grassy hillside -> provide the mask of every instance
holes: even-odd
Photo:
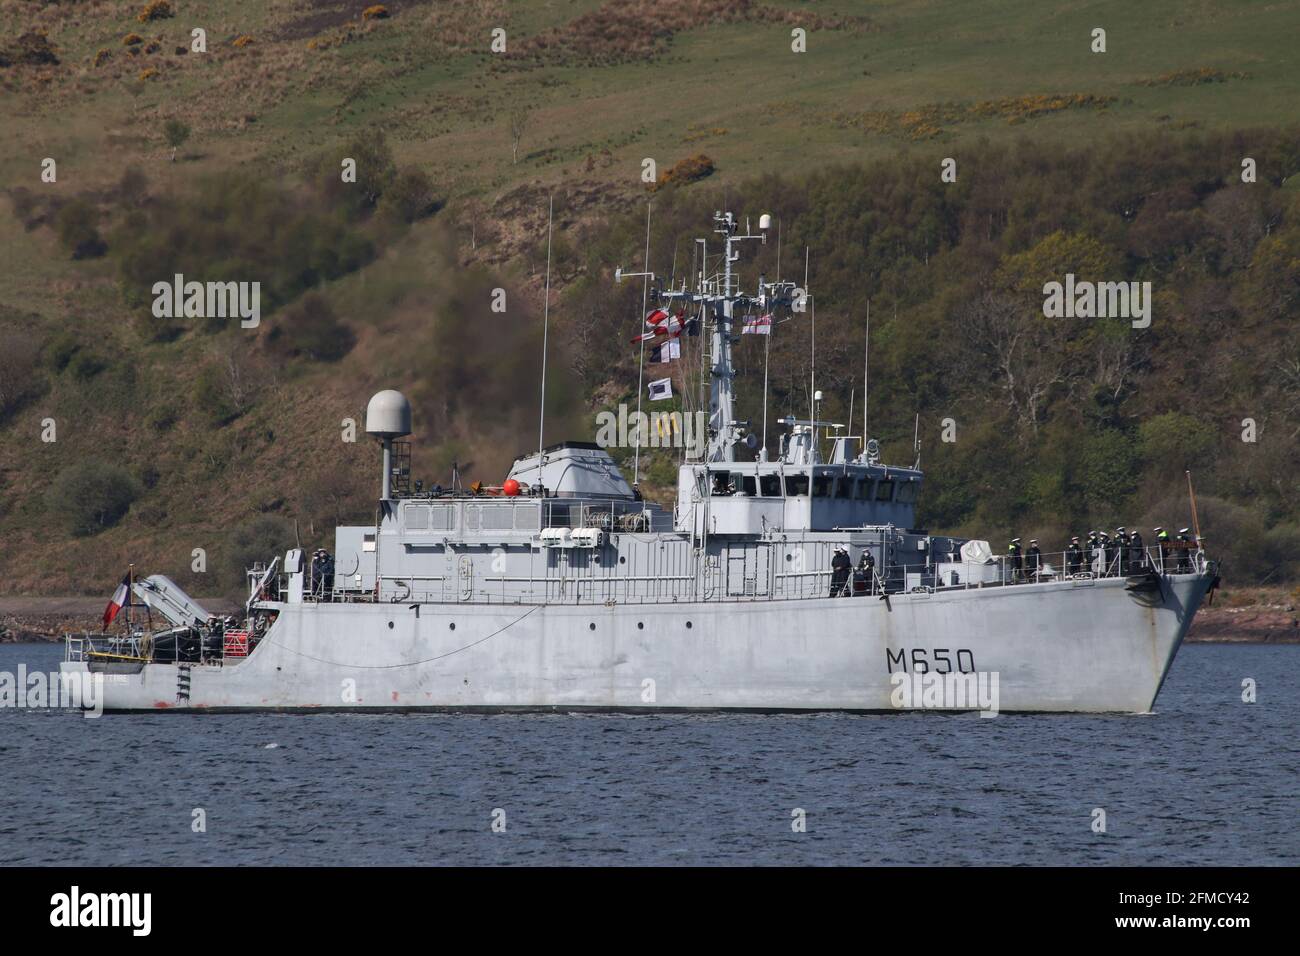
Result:
[[[862,308],[869,296],[878,319],[872,415],[895,458],[908,458],[912,415],[923,414],[931,525],[996,536],[1011,528],[1057,534],[1115,513],[1122,524],[1171,510],[1189,448],[1247,556],[1285,547],[1295,521],[1296,395],[1295,203],[1296,7],[1271,3],[1003,3],[493,2],[390,3],[367,19],[365,3],[170,3],[141,23],[145,3],[0,1],[0,182],[8,201],[0,204],[0,569],[14,592],[104,591],[130,559],[208,592],[233,586],[242,560],[297,536],[314,546],[337,520],[369,514],[376,470],[372,445],[342,441],[343,425],[378,387],[399,386],[417,402],[416,474],[444,482],[452,461],[491,481],[534,440],[546,195],[557,196],[556,345],[548,390],[550,435],[591,434],[593,411],[632,394],[639,290],[609,284],[613,264],[639,265],[646,157],[664,170],[704,153],[715,169],[707,181],[656,191],[654,269],[666,270],[718,204],[781,216],[787,248],[812,246],[826,391],[853,388]],[[1050,392],[1026,418],[1023,396],[1002,397],[993,354],[967,337],[962,304],[1014,290],[1045,263],[1043,242],[1055,233],[1129,277],[1163,283],[1156,327],[1110,358],[1128,373],[1105,407],[1083,409],[1077,384]],[[153,319],[146,287],[177,268],[196,278],[257,278],[268,292],[261,328]],[[800,408],[801,329],[774,338],[784,376],[773,400]],[[1256,194],[1228,190],[1242,151],[1260,162]],[[1238,569],[1259,579],[1296,573],[1293,563],[1241,560]],[[1046,341],[1043,349],[1086,349],[1090,388],[1104,343]],[[342,189],[334,172],[342,156],[361,158],[357,188]],[[1257,445],[1230,444],[1247,415],[1263,423]],[[938,420],[952,412],[962,425],[955,446],[937,441]],[[939,193],[939,161],[959,160],[956,188]],[[1068,474],[1070,463],[1102,461],[1092,479]],[[1159,444],[1158,416],[1173,429],[1192,438]],[[650,459],[651,486],[667,478],[672,462]],[[807,53],[790,52],[793,27],[808,30]],[[1091,29],[1107,30],[1107,53],[1090,53]],[[188,572],[196,547],[208,554],[204,578]],[[507,313],[490,311],[493,289],[507,289]],[[167,125],[189,130],[172,158]],[[190,50],[193,28],[206,30],[207,53]],[[506,51],[489,52],[493,29],[505,29]],[[41,181],[44,158],[57,161],[57,182]],[[58,441],[41,441],[51,417]]]

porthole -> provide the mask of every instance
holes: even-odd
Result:
[[[637,627],[642,630],[644,629],[644,622],[638,622]]]
[[[686,623],[686,628],[690,630],[693,626],[692,622],[688,620]]]
[[[619,559],[619,563],[621,564],[625,564],[626,562],[626,556],[620,556]]]
[[[393,629],[395,626],[394,622],[390,620],[387,625],[389,629]]]
[[[450,622],[452,623],[449,623],[449,629],[453,631],[456,629],[456,625],[454,622]]]
[[[589,629],[593,631],[596,630],[596,624],[592,621],[589,625]]]

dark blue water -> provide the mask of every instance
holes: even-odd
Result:
[[[785,715],[597,716],[533,715],[109,715],[93,720],[68,712],[0,711],[0,864],[830,864],[1297,864],[1300,751],[1299,646],[1196,645],[1183,648],[1152,716]],[[0,670],[56,669],[60,646],[0,645]],[[1258,683],[1258,703],[1242,703],[1240,681],[1248,676]],[[794,808],[806,811],[807,833],[791,831]],[[1093,808],[1105,810],[1107,833],[1092,832]],[[206,833],[192,832],[193,809],[206,810]],[[505,811],[505,833],[491,831],[496,808]]]

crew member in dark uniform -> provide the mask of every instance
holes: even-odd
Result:
[[[329,601],[332,597],[335,569],[334,557],[327,551],[322,550],[322,556],[320,569],[321,577],[321,593],[324,600]]]
[[[1190,536],[1190,528],[1181,528],[1178,533],[1178,537],[1175,545],[1178,551],[1177,568],[1177,573],[1190,573],[1192,569],[1192,552],[1196,548]]]
[[[1143,540],[1139,532],[1136,528],[1129,536],[1129,566],[1131,571],[1136,572],[1144,570],[1146,566],[1146,557]]]
[[[1029,548],[1026,557],[1026,575],[1030,582],[1037,582],[1037,577],[1042,565],[1041,551],[1038,545],[1037,539],[1031,539]]]
[[[854,593],[863,593],[874,594],[874,583],[875,579],[874,572],[875,564],[874,557],[869,549],[863,549],[856,569],[854,587]]]
[[[1126,530],[1122,525],[1116,529],[1117,568],[1120,575],[1127,574],[1129,545],[1128,536]]]
[[[1012,539],[1009,545],[1008,552],[1009,561],[1012,571],[1012,583],[1016,583],[1021,579],[1023,568],[1023,562],[1020,543],[1021,539],[1018,537]]]
[[[830,592],[831,597],[841,596],[844,592],[847,581],[852,568],[852,563],[846,550],[843,546],[837,546],[831,563],[832,577]]]
[[[1066,570],[1068,575],[1071,576],[1079,572],[1083,561],[1083,553],[1078,536],[1072,536],[1069,547],[1065,551]]]

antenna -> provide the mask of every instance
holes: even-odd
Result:
[[[914,436],[914,448],[915,460],[914,469],[919,471],[920,463],[919,421],[919,411],[915,417]]]
[[[863,434],[864,448],[868,435],[868,412],[869,390],[869,339],[870,317],[870,302],[868,298],[866,306],[866,327],[864,347],[864,389],[863,418]]]
[[[642,337],[640,344],[640,357],[638,369],[637,406],[637,439],[634,448],[634,473],[633,488],[639,485],[639,455],[642,439],[640,425],[642,421],[642,401],[645,349],[645,339]],[[650,277],[649,267],[651,203],[647,202],[646,234],[643,281],[643,299],[638,326],[643,332],[648,303],[648,284]]]
[[[1193,519],[1193,528],[1196,535],[1198,546],[1201,546],[1201,535],[1195,497],[1190,470],[1186,470],[1186,474]]]
[[[542,486],[542,474],[544,439],[545,394],[549,321],[549,294],[552,246],[553,208],[553,193],[549,199],[548,217],[547,260],[544,300],[544,331],[541,370],[541,388],[539,418],[539,447],[537,473],[538,485]]]
[[[815,386],[815,301],[809,292],[809,280],[810,248],[805,246],[805,265],[804,290],[806,299],[810,305],[810,385],[809,389],[810,409],[809,420],[814,424],[816,420],[815,397],[816,393]],[[810,428],[810,464],[816,456],[816,425],[812,424]],[[809,492],[811,496],[811,471]]]

